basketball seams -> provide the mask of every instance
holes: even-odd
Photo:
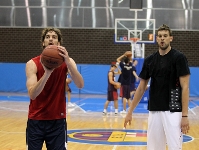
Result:
[[[46,55],[47,54],[42,54],[43,56],[56,59],[63,60],[65,59],[63,58],[58,58]]]
[[[60,51],[59,51],[57,46],[55,45],[51,45],[47,46],[42,52],[41,55],[41,60],[44,65],[45,66],[50,69],[56,68],[60,66],[64,61],[64,59],[60,54],[59,56]]]

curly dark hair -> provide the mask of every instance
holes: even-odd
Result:
[[[42,44],[44,40],[46,35],[49,31],[53,31],[57,33],[56,34],[58,35],[58,40],[60,43],[61,46],[63,42],[61,31],[59,29],[51,27],[50,27],[48,28],[43,29],[41,36],[41,44]],[[43,46],[42,45],[42,47],[43,47]]]
[[[169,35],[172,36],[172,32],[169,26],[165,24],[164,24],[158,28],[157,33],[157,35],[159,31],[165,30],[169,31]]]

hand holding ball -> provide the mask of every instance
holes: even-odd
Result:
[[[120,82],[116,82],[116,86],[115,84],[114,87],[115,89],[119,89],[121,87],[121,83]]]
[[[58,54],[61,52],[59,51],[57,45],[50,45],[48,46],[42,51],[41,56],[41,61],[44,66],[49,69],[53,69],[58,67],[64,62],[64,58]]]
[[[125,54],[127,57],[132,57],[132,52],[130,51],[126,51]]]

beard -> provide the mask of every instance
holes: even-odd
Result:
[[[162,50],[166,50],[169,46],[169,44],[165,44],[165,46],[163,46],[160,44],[158,44],[160,49]]]

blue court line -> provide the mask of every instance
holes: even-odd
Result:
[[[192,100],[189,102],[192,102],[195,106],[199,106],[199,100]]]
[[[30,101],[30,98],[27,96],[0,96],[0,101],[6,101],[4,100],[9,101]]]
[[[86,100],[83,102],[86,103],[83,107],[84,110],[91,112],[102,112],[104,108],[104,105],[106,101],[105,99],[94,99],[90,98],[92,99]],[[134,111],[136,113],[148,113],[148,111],[146,107],[148,105],[145,103],[139,103],[139,104]],[[108,107],[107,110],[109,112],[113,112],[115,111],[114,106],[114,102],[110,102]],[[121,100],[118,100],[118,110],[119,112],[123,110],[123,105]],[[128,108],[128,103],[127,105],[127,110]]]

